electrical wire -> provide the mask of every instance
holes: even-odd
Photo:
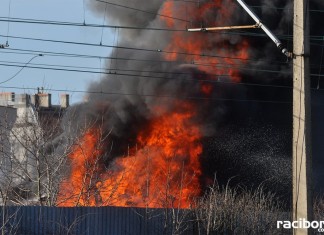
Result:
[[[193,32],[188,32],[186,28],[179,29],[171,28],[160,28],[146,27],[126,26],[112,25],[92,24],[88,24],[72,22],[55,21],[43,20],[34,19],[16,18],[12,18],[8,19],[7,17],[0,17],[0,22],[22,23],[29,24],[37,24],[41,25],[43,24],[47,25],[66,26],[84,27],[105,28],[114,28],[134,30],[147,30],[171,32],[178,32],[191,33]],[[240,35],[256,37],[262,37],[267,38],[267,36],[262,33],[252,33],[251,31],[241,30],[234,31],[222,31],[208,32],[209,34],[214,33],[218,34],[235,35]],[[281,39],[292,39],[292,35],[288,34],[275,35]],[[321,40],[322,35],[314,35],[309,37],[312,40]]]
[[[292,8],[278,7],[265,6],[261,6],[253,5],[255,6],[250,6],[248,7],[255,8],[264,8],[268,9],[281,10],[285,10],[289,11],[293,10]],[[307,11],[312,12],[324,13],[324,10],[316,9],[310,9]]]
[[[179,32],[187,32],[187,30],[185,29],[180,29],[160,28],[147,27],[129,26],[109,25],[95,24],[91,24],[85,23],[87,24],[72,22],[55,21],[43,20],[32,19],[18,18],[12,18],[8,19],[3,17],[0,17],[0,22],[9,22],[14,23],[33,24],[46,25],[65,26],[85,27],[102,28],[110,28],[114,29],[116,28],[134,30],[147,30],[158,31]]]
[[[128,76],[139,76],[151,78],[168,78],[166,77],[156,77],[149,75],[128,74],[124,74],[115,72],[111,72],[114,71],[133,72],[146,73],[159,73],[171,75],[179,75],[184,74],[191,75],[193,74],[187,73],[168,72],[162,71],[152,71],[144,70],[122,69],[118,69],[114,68],[108,69],[103,69],[109,72],[91,71],[94,70],[101,70],[98,68],[82,66],[74,66],[62,65],[40,64],[30,64],[33,65],[39,65],[38,67],[36,66],[27,66],[19,65],[19,63],[20,62],[1,61],[4,62],[8,63],[10,64],[1,63],[0,66],[17,67],[23,67],[35,69],[56,70],[66,71],[77,72],[93,73],[98,74],[114,74]],[[199,76],[199,75],[212,77],[215,76],[228,76],[232,76],[229,74],[209,74],[207,75],[203,73],[195,73],[195,75]],[[272,70],[252,69],[247,69],[247,68],[244,70],[250,70],[260,72],[278,73],[279,71]],[[41,67],[39,66],[43,66],[56,67],[54,66],[65,68],[77,68],[72,70],[56,68]],[[319,76],[324,77],[324,74],[315,74],[311,73],[310,75],[314,77],[318,77]],[[93,69],[91,70],[77,70],[83,68],[88,69]],[[12,64],[9,63],[14,63],[18,64],[18,65]],[[230,67],[225,67],[228,68],[232,68],[232,66],[228,66]]]
[[[15,49],[5,49],[8,50],[14,50],[14,52],[8,51],[0,51],[0,53],[14,53],[26,55],[24,54],[30,54],[34,55],[35,53],[39,54],[40,53],[47,56],[64,56],[68,57],[87,58],[103,59],[120,60],[127,60],[139,62],[163,63],[178,64],[189,64],[193,66],[208,66],[223,67],[228,68],[235,67],[230,65],[221,63],[214,64],[212,63],[208,64],[204,63],[204,64],[197,61],[188,63],[187,61],[174,61],[158,60],[138,59],[115,57],[106,57],[90,55],[78,54],[58,53],[54,52],[40,51],[31,50]],[[145,71],[141,70],[137,72],[141,72],[161,73],[168,74],[186,74],[184,73],[167,72]],[[276,73],[280,72],[281,71],[275,70],[269,70],[269,72]],[[211,76],[221,76],[218,74],[208,74]],[[197,75],[205,75],[207,74],[201,73],[194,73]],[[6,62],[11,63],[8,61],[3,61],[1,62]],[[16,51],[24,51],[22,52],[15,52]],[[128,69],[124,69],[125,72]],[[259,70],[261,71],[267,71],[265,70]],[[132,70],[130,71],[134,71],[136,70]]]
[[[256,83],[249,83],[243,82],[245,83],[225,81],[221,81],[220,78],[225,77],[232,77],[228,74],[208,74],[208,75],[201,73],[195,73],[194,76],[207,76],[211,79],[204,79],[198,78],[198,79],[182,77],[176,75],[188,75],[191,77],[194,75],[191,73],[177,72],[153,71],[149,70],[120,69],[113,68],[111,69],[106,69],[90,67],[78,66],[58,65],[42,64],[38,64],[30,63],[31,66],[27,68],[40,69],[62,70],[64,71],[79,72],[112,75],[124,76],[145,78],[154,79],[154,78],[159,79],[176,80],[180,80],[196,82],[212,83],[223,84],[229,84],[251,86],[269,87],[284,88],[293,88],[289,86],[279,85],[264,84]],[[19,67],[21,63],[17,62],[4,61],[0,61],[0,66],[10,66]],[[165,77],[153,75],[151,73],[170,75],[174,77]],[[142,74],[127,73],[128,72],[137,72]],[[63,69],[61,68],[75,68],[73,69]],[[92,69],[90,70],[80,70],[82,69]],[[142,73],[149,73],[149,75],[146,75]],[[41,66],[49,66],[47,67],[39,67]],[[91,71],[93,70],[100,70],[98,71]],[[3,64],[7,62],[9,64]]]
[[[165,63],[184,64],[188,64],[188,62],[184,61],[173,61],[153,60],[137,59],[125,58],[107,57],[103,57],[91,55],[78,54],[58,53],[54,52],[38,51],[33,50],[13,49],[5,49],[8,50],[14,50],[13,54],[14,53],[23,54],[34,54],[32,53],[43,54],[49,56],[65,56],[69,57],[88,58],[99,58],[103,59],[124,60],[128,60],[140,62],[149,62],[154,63],[152,62],[161,63]],[[190,65],[203,66],[212,66],[216,68],[218,67],[229,68],[235,68],[245,70],[259,71],[260,72],[278,73],[281,71],[277,70],[257,69],[255,69],[239,67],[239,66],[230,65],[226,64],[224,67],[221,63],[214,64],[210,64],[202,63],[198,61],[194,62],[191,62]],[[0,53],[11,53],[13,52],[3,51],[1,49]],[[27,52],[29,53],[20,53],[15,51],[20,51]],[[322,76],[321,74],[317,74],[317,76]],[[316,76],[315,74],[311,74],[312,76]],[[147,71],[142,71],[145,72],[149,72]],[[148,71],[151,72],[155,72],[153,71]]]
[[[7,34],[6,47],[8,47],[9,46],[9,42],[8,37],[9,36],[10,24],[9,19],[11,15],[11,0],[9,0],[9,5],[8,14],[7,21],[8,19],[7,28]]]
[[[37,57],[42,56],[44,56],[40,54],[38,55],[37,55],[33,57],[26,63],[24,64],[26,65],[20,66],[22,68],[16,72],[13,76],[9,78],[4,81],[0,82],[0,84],[3,84],[15,78],[23,69],[27,67],[27,66],[31,61]]]
[[[197,79],[174,76],[177,75],[188,75],[192,76],[192,73],[174,72],[157,71],[147,70],[121,69],[114,68],[108,69],[97,68],[84,66],[75,66],[61,65],[43,64],[39,64],[29,63],[29,66],[25,65],[20,65],[20,62],[0,61],[0,66],[16,67],[36,69],[52,70],[72,72],[88,73],[99,74],[114,75],[118,76],[135,77],[150,79],[160,79],[177,80],[181,80],[197,82],[213,83],[220,84],[230,84],[237,85],[252,86],[267,87],[291,89],[291,86],[281,85],[264,84],[258,83],[237,82],[223,81],[219,80],[219,78],[224,77],[229,77],[232,75],[226,74],[208,74],[209,79]],[[146,75],[142,73],[153,73],[171,75],[174,77],[165,77],[153,75],[152,74]],[[317,74],[312,74],[310,75],[316,77],[320,76],[324,76],[324,74],[321,75]],[[202,74],[197,73],[196,76],[206,76],[206,74],[200,73]],[[142,74],[126,73],[128,72],[137,72]],[[80,70],[82,69],[92,69],[90,70]],[[42,66],[49,66],[47,67],[40,67]],[[100,70],[98,71],[92,71],[94,70]]]
[[[84,26],[86,23],[85,14],[86,16],[85,12],[86,14],[85,6],[85,2],[84,1],[86,0],[83,0],[83,22]]]
[[[11,47],[12,48],[5,48],[1,50],[0,49],[0,53],[25,54],[38,54],[40,53],[49,56],[75,57],[80,58],[93,58],[97,59],[99,58],[104,59],[125,60],[141,62],[156,63],[182,64],[187,63],[189,63],[187,61],[183,61],[177,60],[178,61],[162,60],[144,59],[124,57],[119,57],[117,58],[113,56],[101,56],[85,54],[75,54],[63,52],[42,51],[40,50],[29,50],[17,48],[16,49]],[[218,58],[225,59],[230,59],[242,61],[263,62],[269,63],[270,62],[265,60],[259,59],[254,59],[242,58],[226,56],[216,55],[214,54],[213,56]],[[274,64],[287,65],[287,61],[272,61],[271,64]],[[203,56],[207,58],[210,56]],[[25,53],[20,53],[22,52],[27,52]]]
[[[191,22],[184,19],[182,19],[170,16],[157,13],[143,10],[141,9],[131,7],[123,5],[110,2],[101,0],[97,0],[95,1],[100,2],[111,5],[123,8],[137,11],[153,15],[162,17],[176,20],[184,22]]]
[[[166,52],[158,50],[158,52],[171,53],[178,53],[180,52]],[[199,64],[199,62],[195,63],[196,65],[205,66],[207,65],[205,64]],[[180,54],[194,55],[198,55],[197,54],[193,54],[183,53],[181,51]],[[53,24],[61,23],[65,23],[63,22],[45,22],[48,23],[55,23]],[[215,57],[226,58],[230,58],[232,57],[226,57],[216,56]],[[209,55],[200,55],[202,56],[209,57]],[[135,48],[136,49],[143,50],[144,50],[146,49]],[[233,59],[240,59],[242,58],[231,58]],[[33,23],[39,23],[39,21],[35,22]],[[150,50],[155,52],[157,51],[155,50]],[[134,49],[134,48],[126,48],[129,49]],[[268,71],[266,70],[259,70],[262,71]],[[279,72],[277,71],[271,71],[274,72]],[[120,59],[118,58],[113,58],[116,59]],[[99,27],[103,27],[101,26],[103,25],[99,26]],[[8,19],[7,19],[8,21],[10,20]],[[44,21],[43,23],[45,23]],[[79,26],[81,26],[80,24]],[[70,43],[69,41],[68,43]],[[119,48],[118,46],[117,48]],[[125,49],[124,47],[123,49]]]
[[[106,3],[105,8],[104,14],[103,21],[102,25],[105,25],[106,18],[107,6],[108,6]],[[101,45],[102,45],[103,34],[104,32],[104,27],[102,27],[101,34],[100,46]]]
[[[85,90],[81,90],[61,89],[47,88],[46,90],[53,92],[76,93],[92,94],[105,95],[131,96],[148,97],[156,98],[177,99],[203,100],[218,101],[240,102],[249,102],[266,103],[283,104],[287,104],[292,105],[292,101],[283,101],[267,100],[245,99],[222,98],[203,97],[191,96],[175,96],[165,95],[143,94],[131,93],[111,92],[97,91]],[[29,87],[9,86],[0,86],[0,88],[4,89],[31,90],[38,90],[33,87]],[[324,103],[318,103],[315,105],[323,105],[324,107]],[[320,90],[315,89],[313,90],[318,91]],[[324,91],[324,89],[319,89],[322,91]]]
[[[46,90],[54,92],[77,93],[94,94],[103,95],[107,95],[128,96],[149,97],[155,98],[172,99],[194,100],[206,100],[213,101],[234,102],[250,102],[265,103],[286,104],[290,104],[291,106],[292,102],[290,101],[285,101],[265,100],[245,99],[223,98],[204,97],[194,96],[183,96],[163,95],[149,94],[127,93],[115,92],[93,91],[78,90],[62,89],[56,89],[48,88],[50,89],[46,89]],[[35,90],[35,88],[28,87],[6,86],[0,86],[0,88],[7,89],[14,89],[31,90]]]
[[[216,64],[218,63],[211,64],[213,63],[207,64],[199,63],[193,62],[195,63],[183,63],[192,66],[211,67],[215,69],[219,68],[224,69],[232,69],[234,68],[238,70],[248,71],[261,72],[273,73],[276,74],[280,72],[279,70],[263,69],[250,68],[249,66],[244,67],[242,66],[231,65],[225,64]],[[99,73],[101,72],[90,71],[72,70],[61,69],[53,68],[53,70],[71,71],[76,72],[86,72],[95,73]],[[51,68],[41,67],[25,66],[28,68],[48,69],[50,69]],[[6,64],[2,63],[4,64],[0,64],[0,66],[15,66],[19,67],[19,65],[14,65]],[[63,67],[65,66],[60,66]]]
[[[71,41],[57,40],[47,39],[35,38],[27,37],[13,36],[9,36],[9,38],[37,41],[45,42],[58,43],[85,46],[101,47],[108,48],[120,49],[129,50],[140,51],[152,53],[172,54],[177,55],[196,56],[200,56],[206,58],[220,58],[238,60],[249,61],[250,59],[235,57],[224,56],[212,54],[202,54],[192,53],[177,51],[171,51],[159,49],[144,48],[130,47],[124,46],[108,45],[104,44],[100,45],[101,44],[87,43]]]
[[[66,68],[71,66],[60,66],[63,68],[47,67],[38,66],[20,65],[12,64],[0,63],[0,66],[13,67],[21,67],[35,69],[50,70],[57,71],[76,72],[84,73],[101,74],[107,74],[125,76],[129,76],[147,78],[159,78],[163,79],[167,77],[161,77],[149,75],[128,74],[126,73],[113,72],[111,71],[116,71],[116,69],[111,69],[110,72],[108,68],[108,72],[93,71],[89,70],[72,69],[68,69]]]

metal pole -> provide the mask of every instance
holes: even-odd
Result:
[[[260,19],[249,7],[243,0],[236,0],[253,19],[257,24],[270,38],[282,52],[284,54],[288,57],[291,58],[292,56],[292,54],[286,49],[278,38],[262,23]]]
[[[294,56],[293,61],[293,167],[293,215],[292,217],[294,221],[301,219],[312,221],[313,216],[312,205],[312,178],[311,173],[312,169],[311,144],[311,110],[309,60],[309,54],[310,50],[309,45],[309,21],[308,8],[307,3],[310,1],[302,0],[294,0],[294,39],[293,41],[294,45],[293,52]],[[293,235],[312,234],[311,229],[303,228],[296,228]]]
[[[191,28],[186,31],[190,32],[197,32],[212,31],[225,30],[242,29],[254,28],[258,28],[260,27],[256,24],[252,25],[248,25],[236,26],[230,26],[214,27],[198,28]]]

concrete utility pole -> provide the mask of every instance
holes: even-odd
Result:
[[[278,38],[266,27],[248,5],[242,0],[236,0],[252,18],[256,23],[256,25],[217,27],[201,28],[187,29],[191,32],[208,31],[232,29],[245,28],[261,28],[284,54],[289,58],[293,58],[293,158],[292,162],[293,176],[293,211],[292,220],[297,221],[303,219],[311,222],[313,218],[312,182],[312,178],[311,174],[312,170],[311,143],[311,113],[310,90],[309,55],[310,51],[309,44],[309,13],[308,0],[294,0],[294,26],[293,45],[294,43],[293,53],[289,52],[282,44]],[[310,229],[304,228],[296,228],[293,235],[311,234]]]
[[[309,57],[310,50],[309,45],[309,8],[307,5],[309,1],[303,0],[294,0],[294,19],[293,52],[294,56],[293,63],[293,168],[293,220],[297,220],[301,218],[312,222],[313,215],[312,206],[312,178],[311,174],[312,170],[311,131],[311,111]],[[299,228],[294,230],[294,235],[309,234],[313,232],[309,229]]]

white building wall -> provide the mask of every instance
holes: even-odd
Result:
[[[0,156],[0,190],[6,191],[6,186],[8,186],[16,192],[6,192],[9,194],[15,194],[18,192],[22,194],[32,190],[37,179],[38,158],[42,139],[42,132],[37,120],[37,114],[34,108],[30,103],[27,95],[23,95],[17,101],[13,107],[2,107],[0,114],[2,115],[0,123],[2,128],[0,128],[2,140],[0,138],[0,145],[4,146]],[[10,114],[5,117],[5,110],[10,110]],[[26,205],[32,195],[28,195],[28,200],[26,200]],[[0,203],[3,203],[0,198]]]
[[[10,107],[0,106],[0,169],[7,165],[8,163],[8,157],[10,157],[12,152],[12,148],[10,140],[10,132],[13,127],[17,117],[17,109]],[[0,172],[0,181],[4,178],[2,177],[1,176],[1,170]]]

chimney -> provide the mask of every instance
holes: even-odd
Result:
[[[6,106],[9,105],[14,105],[15,99],[15,93],[13,92],[1,92],[0,95],[0,105]]]
[[[68,108],[69,106],[69,94],[61,94],[60,97],[60,102],[61,108]]]
[[[51,94],[45,93],[39,93],[32,96],[32,102],[36,107],[49,108],[52,106],[51,101]]]
[[[26,94],[20,94],[16,95],[16,96],[14,100],[15,102],[15,106],[20,107],[25,107],[29,106],[30,102],[30,95]]]

